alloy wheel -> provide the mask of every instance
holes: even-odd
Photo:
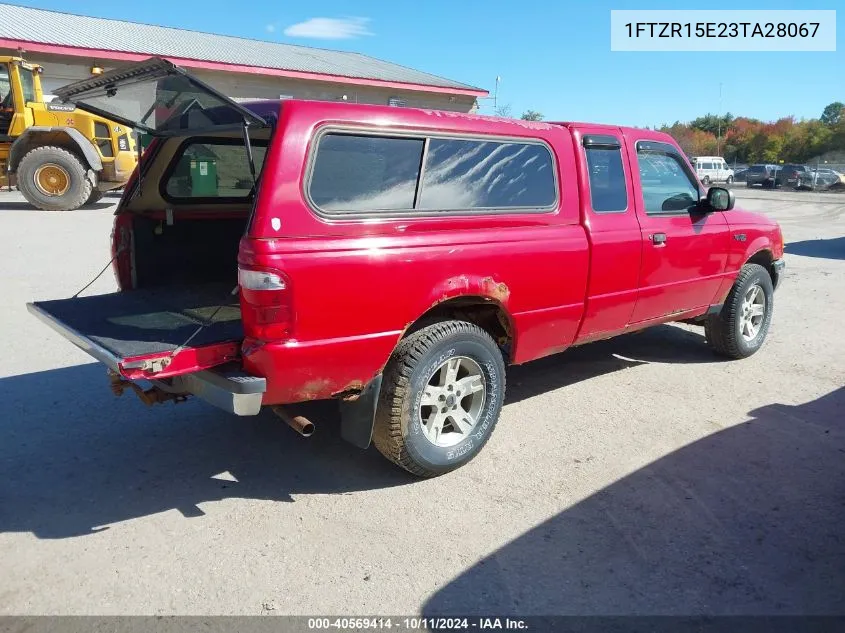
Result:
[[[438,366],[429,378],[425,386],[419,409],[420,420],[424,435],[434,445],[440,447],[448,447],[456,445],[470,435],[478,423],[480,415],[483,410],[486,393],[485,377],[480,366],[473,359],[462,356],[454,356]]]

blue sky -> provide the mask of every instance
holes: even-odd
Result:
[[[502,0],[428,0],[424,2],[396,2],[321,0],[303,1],[253,0],[249,2],[146,0],[142,3],[114,3],[101,0],[75,0],[73,12],[310,46],[357,51],[494,91],[495,77],[500,75],[499,104],[510,104],[516,116],[528,108],[542,112],[550,120],[579,120],[643,126],[690,119],[719,109],[719,87],[722,83],[722,111],[769,120],[792,114],[800,118],[818,117],[827,103],[845,100],[845,7],[840,0],[766,1],[767,9],[837,9],[838,52],[789,53],[660,53],[610,52],[610,9],[667,9],[760,8],[760,3],[629,2],[537,0],[528,4]],[[43,9],[68,10],[67,1],[18,2]],[[482,112],[489,113],[493,104],[483,101]]]

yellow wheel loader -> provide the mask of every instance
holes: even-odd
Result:
[[[40,81],[41,67],[27,63],[20,57],[0,56],[0,189],[15,184],[29,203],[41,210],[72,210],[97,201],[107,191],[123,186],[138,163],[132,130],[111,120],[78,110],[73,105],[45,102]]]

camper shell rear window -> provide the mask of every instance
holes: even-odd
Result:
[[[184,141],[176,151],[161,181],[160,192],[165,200],[176,203],[189,201],[218,203],[247,201],[252,198],[254,185],[245,146],[242,139],[217,137],[193,137]],[[257,180],[260,175],[269,141],[251,139],[251,145]]]

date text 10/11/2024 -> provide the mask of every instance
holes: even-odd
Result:
[[[308,618],[308,630],[350,630],[373,629],[404,631],[415,631],[419,630],[430,631],[461,630],[528,630],[528,625],[525,620],[510,618],[486,617],[463,618],[457,617],[452,618],[440,617],[405,617],[397,618],[375,617],[368,618],[360,617],[344,618]]]

